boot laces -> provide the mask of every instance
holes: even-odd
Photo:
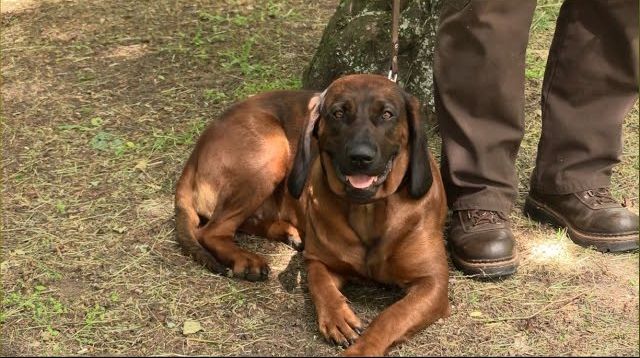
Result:
[[[586,195],[594,200],[598,204],[600,205],[613,203],[618,204],[618,202],[613,197],[608,188],[599,188],[592,190],[587,190]]]
[[[467,210],[467,216],[471,221],[474,226],[485,224],[496,224],[506,220],[506,217],[500,212],[484,210],[477,209]]]

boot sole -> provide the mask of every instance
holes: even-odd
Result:
[[[517,254],[516,254],[511,258],[507,260],[483,262],[471,262],[463,260],[455,254],[453,250],[450,250],[452,260],[455,266],[469,276],[480,279],[498,279],[513,275],[517,270],[519,260]]]
[[[544,204],[529,197],[526,198],[523,211],[525,215],[534,220],[541,223],[548,224],[556,228],[566,228],[569,238],[575,243],[584,247],[594,247],[597,251],[604,252],[621,252],[634,250],[638,249],[638,233],[623,235],[602,235],[598,236],[578,230],[574,227],[558,213]]]

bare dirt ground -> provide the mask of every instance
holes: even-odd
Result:
[[[2,3],[2,313],[2,355],[335,355],[341,352],[323,341],[316,326],[300,255],[284,245],[246,237],[241,242],[267,256],[273,270],[268,282],[252,283],[212,275],[181,253],[173,238],[173,186],[201,128],[234,101],[268,89],[299,87],[301,75],[337,2],[243,0],[229,1],[191,0],[118,1],[114,0],[31,1],[21,6],[17,0]],[[544,65],[559,2],[540,1],[533,24],[527,67],[527,131],[518,162],[521,195],[511,216],[522,261],[518,274],[502,282],[477,282],[450,268],[451,317],[420,332],[416,337],[392,350],[390,355],[638,355],[638,293],[639,287],[638,252],[611,255],[577,247],[562,233],[525,219],[520,212],[533,166],[540,127],[539,94]],[[613,178],[613,192],[634,211],[638,211],[638,104],[626,120],[624,154]],[[356,313],[369,320],[401,295],[401,291],[382,287],[354,285],[346,290]],[[184,336],[182,331],[186,321],[197,321],[203,330]]]

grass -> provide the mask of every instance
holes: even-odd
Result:
[[[296,88],[335,4],[299,1],[170,1],[136,2],[80,0],[72,2],[33,2],[25,8],[2,14],[2,174],[2,309],[0,317],[3,355],[336,355],[341,351],[325,343],[318,332],[301,257],[286,246],[251,237],[241,239],[242,244],[266,256],[272,267],[271,279],[257,284],[211,275],[182,254],[174,241],[172,196],[176,179],[203,126],[235,101],[266,89]],[[520,194],[511,217],[522,262],[517,276],[501,282],[477,282],[450,268],[452,314],[391,351],[393,355],[638,355],[638,252],[607,256],[572,244],[565,233],[531,222],[519,213],[527,189],[540,130],[539,95],[547,52],[560,2],[540,1],[532,23],[531,40],[527,55],[526,132],[518,160]],[[638,105],[625,122],[623,158],[613,175],[613,192],[638,212]],[[345,290],[356,312],[367,322],[402,295],[397,289],[368,285],[352,285]],[[186,321],[198,321],[203,330],[185,337],[181,331]]]

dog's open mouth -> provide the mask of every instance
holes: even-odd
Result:
[[[336,166],[336,171],[340,179],[347,184],[350,188],[358,190],[367,191],[376,187],[383,184],[391,170],[393,165],[393,161],[396,156],[392,156],[388,161],[382,173],[378,175],[373,176],[364,174],[359,174],[345,175],[340,171],[340,167]]]
[[[350,176],[346,176],[346,179],[349,184],[355,188],[360,189],[365,189],[372,185],[378,178],[378,176],[356,175],[352,175]]]

